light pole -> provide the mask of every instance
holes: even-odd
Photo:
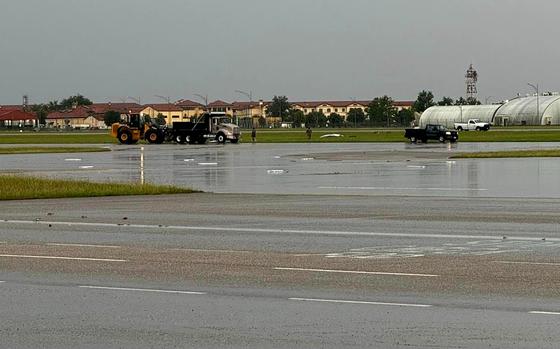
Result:
[[[539,103],[539,86],[538,84],[534,85],[530,83],[527,84],[534,89],[535,89],[537,96],[536,100],[537,106],[537,110],[536,108],[537,114],[537,122],[541,123],[541,121],[539,121],[540,116]]]
[[[250,115],[250,111],[252,103],[252,91],[247,92],[240,90],[235,90],[235,92],[241,94],[245,96],[249,99],[249,104],[247,110],[247,114],[246,114],[250,119],[251,117],[251,124],[252,122],[252,115]],[[236,124],[239,124],[238,121],[239,120],[236,120]]]
[[[129,96],[126,97],[126,98],[131,100],[137,103],[137,104],[141,104],[141,100],[140,97],[136,98]]]
[[[205,109],[206,112],[209,113],[208,106],[208,95],[194,94],[195,97],[197,97],[203,101],[204,101]]]
[[[260,116],[261,118],[265,118],[265,126],[266,124],[266,117],[264,115],[264,110],[263,112],[264,108],[263,110],[264,103],[262,99],[259,100],[260,112]]]

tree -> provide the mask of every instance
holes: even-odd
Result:
[[[406,126],[406,127],[410,126],[412,121],[414,120],[415,114],[414,110],[410,109],[401,109],[397,114],[396,119],[400,126]]]
[[[467,100],[462,97],[461,97],[455,101],[455,105],[468,105]]]
[[[397,113],[397,109],[394,105],[393,101],[390,97],[386,96],[376,98],[368,105],[367,111],[369,118],[373,125],[380,126],[385,125],[390,127],[392,119],[393,121]]]
[[[274,96],[270,105],[266,109],[266,114],[271,116],[280,117],[282,120],[290,115],[291,106],[286,96]]]
[[[311,112],[305,116],[305,120],[306,126],[311,127],[325,127],[327,122],[327,118],[322,112],[318,111],[314,111],[312,112]]]
[[[344,121],[343,117],[337,113],[331,113],[329,116],[329,125],[332,127],[339,127],[343,125]]]
[[[414,110],[420,113],[421,113],[430,107],[436,104],[433,102],[434,97],[433,93],[430,91],[422,90],[418,95],[417,99],[414,103],[413,106]]]
[[[35,113],[39,121],[39,124],[45,125],[46,123],[46,118],[49,112],[48,105],[42,104],[37,104],[30,107],[31,111]]]
[[[293,109],[290,111],[289,118],[289,122],[291,122],[293,128],[301,128],[302,124],[306,123],[305,122],[305,116],[303,112],[303,111],[297,109]]]
[[[156,117],[155,122],[159,125],[164,125],[166,124],[166,120],[165,116],[161,113],[157,113],[159,114]]]
[[[104,115],[104,122],[107,126],[111,126],[114,123],[116,123],[120,121],[120,113],[115,111],[106,111]]]
[[[362,109],[360,108],[351,108],[348,112],[346,120],[347,123],[349,123],[355,127],[358,125],[362,124],[365,120],[365,115]]]
[[[454,104],[454,100],[450,97],[446,97],[444,96],[441,101],[440,101],[436,104],[439,106],[450,106]]]
[[[60,110],[63,110],[70,109],[75,106],[89,105],[93,104],[92,101],[79,94],[78,95],[72,96],[69,97],[62,100],[59,105]]]
[[[479,105],[482,103],[474,97],[468,97],[466,100],[466,104],[469,105]]]

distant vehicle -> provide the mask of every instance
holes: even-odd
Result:
[[[232,123],[232,119],[223,113],[206,113],[200,117],[194,122],[174,122],[171,130],[171,139],[178,143],[187,143],[192,144],[196,143],[203,144],[209,139],[213,139],[220,143],[224,143],[229,140],[232,143],[238,143],[241,137],[239,126]]]
[[[463,130],[467,131],[469,130],[484,131],[488,131],[490,127],[490,125],[491,124],[482,122],[478,119],[469,119],[467,123],[454,123],[454,128],[459,131],[463,131]]]
[[[429,140],[437,140],[440,142],[450,141],[452,144],[458,140],[458,132],[454,130],[449,130],[441,125],[437,125],[429,124],[424,128],[411,128],[405,129],[404,137],[409,139],[412,143],[416,143],[417,141],[421,141],[425,143]]]

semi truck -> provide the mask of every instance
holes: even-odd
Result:
[[[185,144],[183,143],[196,144],[194,143],[202,144],[206,143],[208,139],[215,140],[219,143],[226,143],[226,141],[233,143],[238,143],[241,137],[240,127],[233,123],[230,118],[224,113],[206,113],[192,122],[174,122],[168,133],[170,132],[169,138],[178,143]]]

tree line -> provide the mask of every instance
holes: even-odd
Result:
[[[346,118],[338,113],[333,112],[328,115],[318,110],[314,110],[306,114],[301,110],[293,107],[289,102],[287,96],[274,96],[271,103],[266,110],[266,114],[272,116],[279,117],[282,123],[287,123],[292,125],[292,127],[301,127],[302,124],[308,127],[391,127],[409,126],[414,117],[414,110],[410,109],[405,109],[399,110],[394,105],[393,98],[386,96],[374,98],[368,105],[365,111],[361,108],[350,108],[347,113]]]

